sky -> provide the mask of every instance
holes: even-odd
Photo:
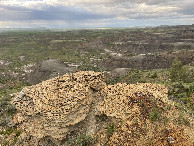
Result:
[[[0,28],[37,28],[41,27],[52,28],[89,28],[124,27],[147,26],[172,25],[189,25],[194,24],[194,0],[0,0]]]

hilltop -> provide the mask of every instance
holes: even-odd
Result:
[[[112,85],[107,85],[104,81],[104,74],[100,72],[84,71],[74,73],[56,77],[32,86],[25,87],[13,98],[12,103],[15,104],[18,113],[14,116],[13,123],[21,132],[19,139],[15,144],[24,145],[107,145],[188,145],[192,145],[193,136],[194,134],[192,130],[193,126],[192,119],[187,125],[181,126],[177,125],[177,121],[179,117],[179,112],[174,103],[168,99],[168,90],[164,85],[149,83],[139,83],[133,84],[119,83]]]

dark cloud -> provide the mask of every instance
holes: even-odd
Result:
[[[32,11],[31,16],[31,18],[37,20],[35,19],[46,20],[61,20],[59,19],[66,20],[77,20],[94,19],[102,19],[110,17],[105,15],[104,16],[96,14],[92,14],[92,13],[85,10],[81,8],[69,7],[61,6],[53,7],[55,6],[51,6],[43,10],[36,10]]]
[[[193,15],[194,18],[194,2],[193,4],[188,6],[188,5],[183,7],[179,10],[177,11],[182,15]]]

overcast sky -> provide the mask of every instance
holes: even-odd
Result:
[[[37,27],[60,28],[79,28],[102,27],[120,27],[143,26],[173,25],[186,24],[194,24],[194,0],[0,0],[0,28],[32,28]]]

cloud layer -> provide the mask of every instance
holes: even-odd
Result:
[[[66,27],[70,28],[75,27],[120,27],[158,25],[168,24],[172,25],[181,24],[190,24],[194,23],[194,1],[192,0],[130,0],[110,0],[99,0],[97,1],[91,0],[29,0],[0,0],[0,27],[54,27]]]

